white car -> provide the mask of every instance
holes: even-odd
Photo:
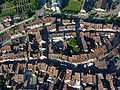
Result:
[[[95,63],[86,63],[85,65],[84,63],[84,68],[90,67]]]
[[[67,65],[65,64],[61,64],[59,65],[67,67]]]

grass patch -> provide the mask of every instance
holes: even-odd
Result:
[[[69,0],[64,0],[63,3],[63,9],[61,10],[76,10],[74,11],[80,10],[81,4],[80,6],[81,2],[77,0],[71,0],[67,1]],[[67,5],[66,7],[64,6]]]

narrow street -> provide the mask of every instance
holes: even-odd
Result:
[[[41,8],[41,9],[37,11],[35,15],[30,18],[24,20],[18,23],[15,23],[15,24],[8,27],[1,31],[0,32],[1,33],[6,32],[4,31],[9,31],[9,29],[11,29],[13,27],[20,25],[24,23],[32,20],[35,19],[35,16],[39,16],[43,15],[44,11],[44,7]]]
[[[6,31],[10,31],[8,30],[11,29],[11,28],[22,24],[29,21],[34,19],[34,16],[30,18],[20,22],[13,25],[4,29],[5,30],[0,31],[0,33],[2,33]]]

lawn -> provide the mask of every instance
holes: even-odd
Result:
[[[76,10],[74,11],[80,10],[81,4],[80,6],[81,2],[78,0],[64,0],[63,2],[63,8],[62,10]],[[64,6],[64,5],[66,5],[68,6]],[[67,3],[69,4],[66,4]]]

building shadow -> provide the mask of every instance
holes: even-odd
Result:
[[[64,7],[68,6],[69,0],[62,0],[62,8],[60,9],[66,8]]]

